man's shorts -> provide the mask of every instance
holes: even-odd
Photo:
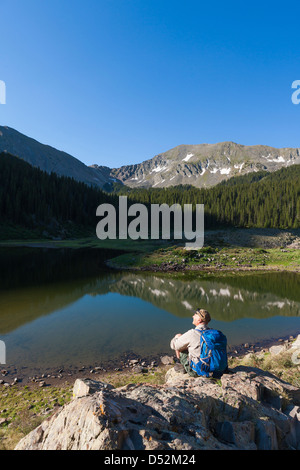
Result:
[[[191,369],[188,358],[188,353],[186,352],[181,352],[180,355],[179,359],[185,370],[191,377],[198,377],[198,374]]]

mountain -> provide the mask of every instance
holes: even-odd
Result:
[[[31,165],[49,173],[53,172],[60,176],[65,176],[72,177],[76,180],[93,186],[102,187],[106,183],[110,181],[110,169],[104,166],[100,167],[96,171],[92,168],[87,166],[79,160],[64,152],[47,145],[42,144],[35,140],[20,133],[12,128],[0,126],[0,153],[3,152],[20,157]]]
[[[122,166],[111,171],[111,176],[131,187],[166,187],[187,184],[200,188],[213,186],[231,177],[264,170],[271,172],[295,164],[300,164],[300,149],[287,148],[279,149],[263,145],[251,146],[246,146],[230,142],[224,142],[215,144],[181,145],[169,150],[139,164]]]
[[[54,172],[58,175],[72,177],[76,180],[84,183],[102,188],[115,181],[133,188],[160,188],[187,184],[200,188],[213,186],[229,178],[263,170],[271,172],[296,164],[300,164],[300,148],[287,148],[279,149],[263,145],[249,146],[240,145],[233,142],[226,142],[214,144],[181,145],[158,155],[141,163],[132,165],[125,165],[119,168],[110,168],[97,164],[88,166],[72,156],[64,152],[47,145],[42,144],[35,140],[26,136],[11,128],[0,126],[0,152],[5,152],[19,157],[34,166],[49,173]]]

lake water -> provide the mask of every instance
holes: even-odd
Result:
[[[276,338],[300,334],[300,276],[292,273],[268,273],[206,277],[200,274],[165,275],[161,274],[117,272],[107,269],[104,263],[106,258],[112,257],[113,253],[95,250],[57,250],[16,248],[18,249],[0,249],[0,339],[6,343],[6,367],[35,369],[62,368],[85,365],[105,365],[111,360],[117,363],[119,358],[129,353],[144,357],[173,352],[169,348],[170,340],[175,334],[193,327],[192,320],[193,312],[198,306],[209,310],[213,319],[210,326],[222,330],[227,336],[230,347]]]

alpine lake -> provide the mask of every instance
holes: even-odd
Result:
[[[0,248],[0,340],[4,342],[6,351],[6,365],[0,367],[26,371],[30,374],[42,371],[96,366],[109,367],[118,367],[124,357],[154,358],[166,354],[172,355],[170,340],[176,334],[192,328],[192,315],[197,307],[208,309],[212,316],[211,327],[221,330],[227,336],[229,351],[245,343],[253,344],[300,334],[300,274],[286,272],[236,273],[208,276],[200,272],[194,273],[168,274],[126,271],[118,271],[108,268],[105,262],[115,255],[108,250],[26,248]]]

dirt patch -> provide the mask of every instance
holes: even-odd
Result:
[[[225,229],[222,231],[205,231],[205,245],[230,246],[234,246],[258,248],[279,248],[296,249],[300,248],[300,229],[291,230],[269,229],[258,229],[254,228],[244,229]]]

